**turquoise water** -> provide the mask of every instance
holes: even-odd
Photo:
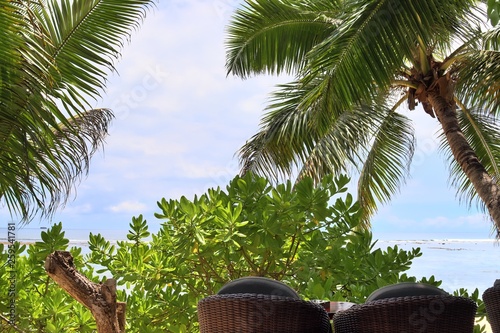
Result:
[[[408,274],[418,277],[429,277],[434,275],[437,280],[442,280],[442,288],[448,292],[452,292],[460,288],[466,288],[470,293],[477,287],[481,295],[486,289],[493,285],[494,281],[500,278],[500,247],[497,241],[489,239],[455,239],[441,240],[436,239],[432,240],[415,240],[407,241],[403,240],[393,241],[380,241],[377,243],[380,248],[397,245],[401,248],[407,250],[418,247],[421,248],[422,256],[414,260]]]

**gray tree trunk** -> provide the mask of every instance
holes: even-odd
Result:
[[[439,92],[434,91],[428,93],[428,99],[434,110],[440,122],[448,143],[455,159],[459,164],[461,168],[473,185],[477,193],[484,203],[494,223],[497,233],[498,238],[500,235],[500,189],[495,180],[490,176],[485,168],[479,160],[476,154],[470,146],[462,132],[457,119],[454,102]]]
[[[46,258],[45,265],[45,269],[48,274],[55,282],[75,299],[90,310],[96,321],[98,333],[125,333],[125,315],[126,303],[116,301],[116,281],[113,279],[109,279],[103,283],[98,284],[91,281],[86,277],[75,269],[73,262],[73,258],[69,252],[65,251],[55,251]]]

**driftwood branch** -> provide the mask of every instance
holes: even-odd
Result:
[[[55,251],[46,258],[45,265],[45,269],[48,274],[55,282],[75,299],[89,309],[96,321],[98,333],[125,333],[125,317],[126,303],[116,301],[116,280],[112,279],[108,279],[103,283],[98,284],[91,281],[85,276],[76,270],[73,262],[73,258],[69,252],[65,251]]]

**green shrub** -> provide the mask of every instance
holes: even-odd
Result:
[[[84,264],[81,248],[73,247],[68,249],[69,240],[65,238],[61,223],[55,225],[50,229],[41,233],[42,241],[34,244],[22,245],[17,242],[10,244],[15,250],[15,255],[9,255],[7,247],[0,243],[0,258],[2,263],[7,263],[9,258],[15,258],[14,268],[7,265],[0,266],[0,312],[4,318],[0,322],[0,332],[18,332],[4,320],[10,318],[11,305],[13,301],[15,306],[13,313],[15,317],[14,322],[23,332],[45,332],[50,333],[73,332],[95,332],[95,322],[90,312],[72,298],[47,275],[44,269],[45,257],[56,250],[69,250],[74,258],[75,267],[80,271],[85,272],[87,276],[96,279],[90,266]],[[12,274],[15,285],[15,292],[13,296],[10,292],[10,278]]]
[[[177,200],[161,200],[158,204],[161,211],[155,216],[163,222],[160,231],[150,235],[147,223],[142,216],[132,218],[127,241],[119,241],[114,244],[99,235],[90,234],[89,243],[90,253],[83,257],[79,248],[70,249],[75,259],[75,267],[94,281],[100,281],[104,275],[117,279],[120,288],[118,299],[127,302],[127,332],[197,332],[196,304],[200,299],[214,293],[229,280],[250,275],[266,276],[283,281],[293,287],[306,299],[324,299],[362,302],[374,290],[385,285],[402,281],[417,281],[405,274],[414,258],[421,256],[420,248],[405,251],[395,246],[383,250],[376,248],[370,231],[359,229],[360,208],[346,189],[349,180],[345,177],[327,177],[316,187],[309,178],[294,185],[289,183],[272,186],[266,179],[250,175],[232,179],[226,190],[212,189],[191,201],[184,197]],[[17,278],[17,324],[26,332],[92,332],[95,328],[90,312],[73,300],[46,275],[43,268],[45,257],[54,250],[66,250],[69,241],[63,237],[62,225],[58,224],[46,232],[42,232],[42,241],[28,247],[16,245],[18,254],[25,252],[16,262]],[[9,310],[4,304],[8,304],[6,266],[0,268],[0,312],[6,316]],[[4,323],[0,332],[16,332]],[[441,284],[431,277],[422,280],[435,285]],[[6,249],[1,251],[3,263],[7,261]]]
[[[370,231],[358,230],[360,210],[357,202],[346,191],[347,177],[325,178],[321,184],[315,187],[310,179],[305,179],[294,186],[289,182],[274,187],[264,178],[248,175],[242,178],[237,177],[231,181],[226,190],[212,189],[191,201],[184,197],[177,200],[161,200],[158,204],[161,211],[156,217],[164,221],[159,232],[149,237],[148,226],[141,216],[133,219],[128,242],[119,242],[116,248],[98,235],[91,235],[89,244],[92,250],[90,262],[102,265],[128,291],[121,294],[128,302],[127,318],[133,332],[159,332],[165,329],[176,333],[197,331],[196,304],[201,298],[214,293],[224,284],[230,280],[249,275],[266,276],[280,280],[292,286],[306,299],[326,299],[362,302],[369,293],[381,286],[400,281],[416,280],[402,273],[410,268],[411,260],[421,255],[420,250],[404,251],[395,246],[385,250],[375,249]]]

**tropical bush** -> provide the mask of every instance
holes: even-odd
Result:
[[[274,186],[265,179],[249,174],[233,179],[225,190],[211,188],[204,194],[191,200],[182,197],[178,200],[161,200],[158,204],[160,211],[155,216],[163,222],[159,231],[151,235],[146,220],[141,216],[132,218],[126,241],[111,242],[100,235],[90,234],[88,245],[90,253],[83,255],[80,248],[70,248],[76,267],[94,281],[101,281],[105,276],[115,278],[120,288],[118,299],[127,302],[127,332],[197,332],[196,304],[200,299],[214,293],[229,280],[248,275],[265,276],[281,280],[295,288],[305,299],[324,299],[362,302],[375,289],[391,283],[418,280],[405,274],[414,259],[422,255],[419,248],[406,251],[395,246],[384,249],[377,248],[370,231],[358,228],[361,214],[359,205],[346,190],[348,179],[342,176],[337,178],[327,177],[316,187],[310,179],[304,179],[293,186],[291,182]],[[43,269],[43,261],[48,254],[57,249],[67,250],[69,242],[65,237],[60,223],[46,232],[42,232],[42,241],[28,246],[16,244],[16,253],[20,254],[15,265],[18,277],[16,293],[17,325],[26,332],[91,332],[95,327],[89,312],[69,297],[48,278]],[[0,270],[0,312],[8,317],[9,295],[3,291],[8,289],[8,272],[4,265]],[[430,277],[420,280],[436,285],[441,283]],[[5,324],[0,332],[15,332]],[[6,262],[8,253],[4,250],[1,258]]]
[[[65,234],[62,230],[62,224],[58,223],[48,230],[41,233],[41,241],[28,245],[15,242],[6,246],[0,243],[0,255],[1,263],[7,263],[0,268],[0,313],[2,317],[0,324],[0,332],[45,332],[50,333],[73,332],[94,332],[96,325],[90,312],[79,303],[70,297],[67,293],[51,280],[44,270],[44,263],[46,256],[56,250],[69,250],[74,258],[75,267],[97,282],[97,276],[94,272],[92,266],[85,264],[82,252],[82,248],[74,247],[69,248],[69,240],[65,238]],[[17,330],[10,325],[7,320],[16,325],[21,331]],[[15,283],[15,289],[11,287],[11,283]]]

